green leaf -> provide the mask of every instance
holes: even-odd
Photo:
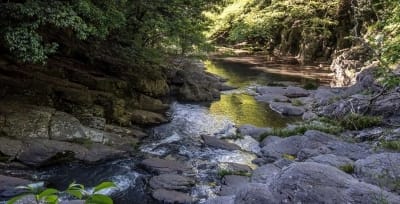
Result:
[[[102,190],[113,188],[114,188],[118,187],[112,182],[104,182],[94,187],[94,193],[98,192]]]
[[[113,204],[113,200],[108,196],[99,194],[95,194],[91,196],[85,203],[86,204]]]
[[[20,200],[21,199],[29,195],[32,195],[30,194],[21,194],[23,195],[19,195],[14,197],[6,202],[6,204],[13,204]]]
[[[45,190],[39,194],[39,198],[42,199],[42,198],[50,196],[55,194],[59,192],[57,189],[49,188]]]
[[[68,189],[66,192],[70,195],[79,199],[82,199],[83,195],[82,190],[77,189],[73,190],[74,189]]]
[[[56,195],[48,195],[50,196],[46,196],[44,200],[45,200],[46,204],[58,204],[58,196]]]

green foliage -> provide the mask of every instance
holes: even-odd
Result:
[[[294,161],[296,158],[296,156],[288,154],[283,154],[283,158],[288,159],[286,160]]]
[[[382,147],[388,149],[398,151],[400,151],[400,140],[395,140],[391,141],[382,141],[381,143]]]
[[[206,47],[205,38],[203,33],[207,28],[208,22],[203,13],[207,9],[212,9],[220,0],[207,1],[203,0],[194,1],[180,0],[172,0],[167,3],[163,0],[150,0],[146,1],[128,0],[117,1],[95,0],[79,0],[69,1],[57,0],[53,1],[41,0],[29,0],[25,1],[5,1],[0,3],[0,22],[1,46],[9,50],[11,55],[20,61],[28,63],[44,63],[49,55],[56,52],[58,46],[69,49],[88,49],[88,45],[82,42],[90,42],[93,46],[102,44],[107,41],[112,41],[113,48],[118,51],[117,58],[131,59],[133,57],[140,59],[153,59],[155,55],[153,51],[184,54]],[[79,42],[84,46],[77,46]]]
[[[291,101],[291,104],[294,106],[303,106],[304,105],[303,102],[297,99],[295,99]]]
[[[366,128],[372,127],[378,125],[382,123],[382,117],[372,116],[363,115],[354,113],[350,113],[343,118],[339,120],[339,123],[343,128],[351,130],[360,130]]]
[[[81,200],[85,200],[85,203],[90,204],[113,204],[112,200],[109,196],[101,194],[101,191],[109,189],[116,188],[116,185],[112,182],[104,182],[94,187],[92,191],[85,190],[85,187],[81,184],[77,184],[74,182],[68,186],[68,187],[64,192],[76,198]],[[43,182],[38,183],[30,184],[29,185],[17,187],[19,189],[25,190],[26,192],[11,199],[6,204],[12,204],[16,203],[27,196],[33,196],[36,204],[59,204],[59,193],[64,193],[57,190],[58,189],[49,188],[45,188]]]
[[[331,37],[333,32],[333,28],[337,25],[335,14],[339,1],[329,1],[325,0],[319,1],[308,1],[286,0],[282,1],[252,0],[233,0],[216,12],[207,14],[214,19],[214,24],[208,36],[216,40],[224,39],[234,43],[246,41],[253,44],[257,44],[264,46],[270,43],[274,44],[281,43],[276,41],[287,41],[288,31],[295,29],[299,30],[299,38],[322,38],[327,39]],[[282,34],[287,37],[281,40]]]
[[[303,123],[293,128],[275,128],[271,131],[266,132],[261,135],[260,136],[260,141],[264,140],[266,137],[271,136],[287,137],[297,135],[301,135],[308,131],[309,130],[315,130],[323,132],[330,134],[334,134],[335,135],[341,132],[343,132],[343,128],[329,123],[325,123],[321,121],[312,122],[314,121],[311,122]]]
[[[341,166],[340,165],[339,169],[349,174],[353,174],[354,172],[354,166],[350,164],[345,165]]]

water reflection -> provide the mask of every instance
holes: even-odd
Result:
[[[225,116],[229,118],[237,125],[251,124],[260,127],[285,127],[289,123],[295,122],[299,118],[291,117],[285,117],[273,111],[269,108],[267,104],[261,103],[256,101],[253,96],[248,95],[244,94],[229,94],[225,95],[222,95],[220,100],[215,102],[211,104],[210,109],[211,114],[216,115],[221,115]]]
[[[298,83],[302,82],[302,78],[290,77],[267,73],[257,70],[251,69],[247,66],[243,64],[217,61],[206,61],[205,63],[207,71],[222,77],[228,79],[227,84],[239,88],[239,91],[227,92],[222,95],[220,100],[212,103],[209,110],[212,115],[217,116],[223,116],[228,118],[237,125],[251,124],[260,127],[284,127],[288,124],[300,120],[296,117],[285,117],[271,110],[267,104],[256,101],[253,96],[246,93],[249,87],[256,85],[266,85],[269,83],[279,81],[290,81]]]

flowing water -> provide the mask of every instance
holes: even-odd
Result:
[[[140,148],[137,158],[109,162],[104,164],[93,166],[84,166],[72,164],[48,170],[34,175],[38,180],[45,180],[54,186],[62,189],[72,181],[83,184],[89,187],[105,180],[115,181],[119,189],[111,193],[117,203],[150,203],[154,202],[149,195],[146,180],[152,176],[137,167],[137,165],[144,155],[178,160],[183,161],[193,166],[197,183],[191,192],[191,196],[200,202],[215,194],[218,190],[216,183],[219,166],[225,162],[231,162],[245,164],[251,167],[256,167],[251,162],[259,150],[258,143],[248,136],[235,142],[247,151],[231,151],[207,148],[202,145],[201,135],[209,135],[217,137],[226,137],[234,135],[238,126],[245,124],[250,124],[262,127],[284,127],[300,119],[297,118],[283,117],[269,109],[267,105],[258,102],[253,98],[255,86],[267,84],[276,81],[283,81],[301,82],[301,78],[295,78],[266,73],[259,70],[251,70],[241,64],[206,61],[207,71],[227,79],[229,85],[237,87],[237,89],[223,93],[220,100],[214,102],[209,105],[172,103],[170,112],[171,122],[149,130],[150,136],[144,140]]]

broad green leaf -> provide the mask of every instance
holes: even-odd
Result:
[[[45,200],[46,204],[58,204],[58,196],[56,195],[48,195],[50,196],[46,196],[44,200]]]
[[[82,199],[83,195],[82,190],[76,189],[68,189],[66,192],[70,195],[79,199]]]
[[[113,203],[112,199],[108,196],[100,194],[95,194],[91,196],[85,203],[86,204],[113,204]]]
[[[55,194],[59,192],[57,189],[49,188],[45,190],[39,194],[39,199],[43,199],[42,198],[50,196]]]
[[[104,182],[94,187],[94,193],[98,192],[102,190],[113,188],[116,188],[116,185],[112,182]]]

